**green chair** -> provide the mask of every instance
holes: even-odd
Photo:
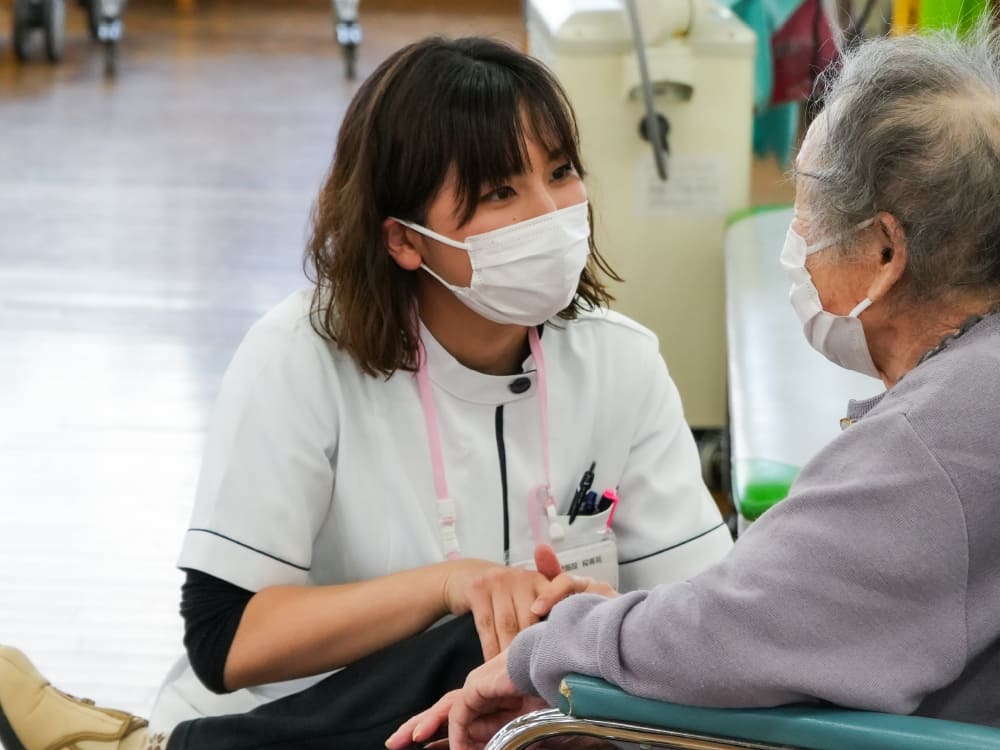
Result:
[[[761,709],[715,709],[691,707],[634,697],[599,679],[572,674],[563,681],[559,708],[535,711],[507,724],[487,745],[487,750],[522,750],[537,742],[551,738],[588,737],[616,744],[631,743],[640,748],[671,748],[679,750],[790,750],[1000,750],[1000,729],[950,721],[803,704]]]

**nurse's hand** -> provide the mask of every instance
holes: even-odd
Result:
[[[540,611],[534,606],[540,594],[546,593],[546,601],[556,601],[575,592],[569,576],[565,576],[552,548],[546,545],[539,545],[534,553],[537,572],[515,567],[507,567],[479,560],[459,560],[451,563],[444,587],[444,600],[447,611],[457,615],[471,611],[481,641],[485,660],[491,659],[508,646],[518,632],[537,622],[548,610]]]

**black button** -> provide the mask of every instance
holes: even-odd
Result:
[[[531,385],[531,380],[527,377],[520,377],[510,382],[509,387],[510,391],[515,394],[521,394],[527,391]]]

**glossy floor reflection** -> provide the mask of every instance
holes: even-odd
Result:
[[[355,85],[344,81],[327,2],[199,2],[192,13],[179,13],[172,3],[131,1],[117,82],[102,80],[100,53],[86,37],[78,3],[67,0],[68,35],[64,62],[56,67],[38,60],[17,66],[8,39],[9,5],[0,6],[0,641],[22,647],[58,687],[136,712],[148,712],[160,680],[182,646],[175,561],[191,504],[206,418],[230,354],[253,319],[305,282],[300,261],[311,204],[330,157],[338,123]],[[365,36],[358,67],[362,76],[399,45],[429,33],[491,33],[518,41],[521,33],[517,4],[479,16],[456,12],[415,12],[361,3]]]

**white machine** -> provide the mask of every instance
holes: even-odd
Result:
[[[616,308],[649,327],[659,336],[662,351],[680,391],[689,423],[696,428],[717,429],[726,424],[725,288],[723,266],[726,217],[748,206],[749,198],[755,35],[727,9],[709,0],[530,0],[526,4],[529,52],[550,66],[563,84],[577,113],[599,248],[627,283],[615,286]],[[652,150],[655,142],[664,156],[659,166]],[[628,5],[637,6],[638,24],[633,24]],[[634,44],[635,32],[645,43]]]

